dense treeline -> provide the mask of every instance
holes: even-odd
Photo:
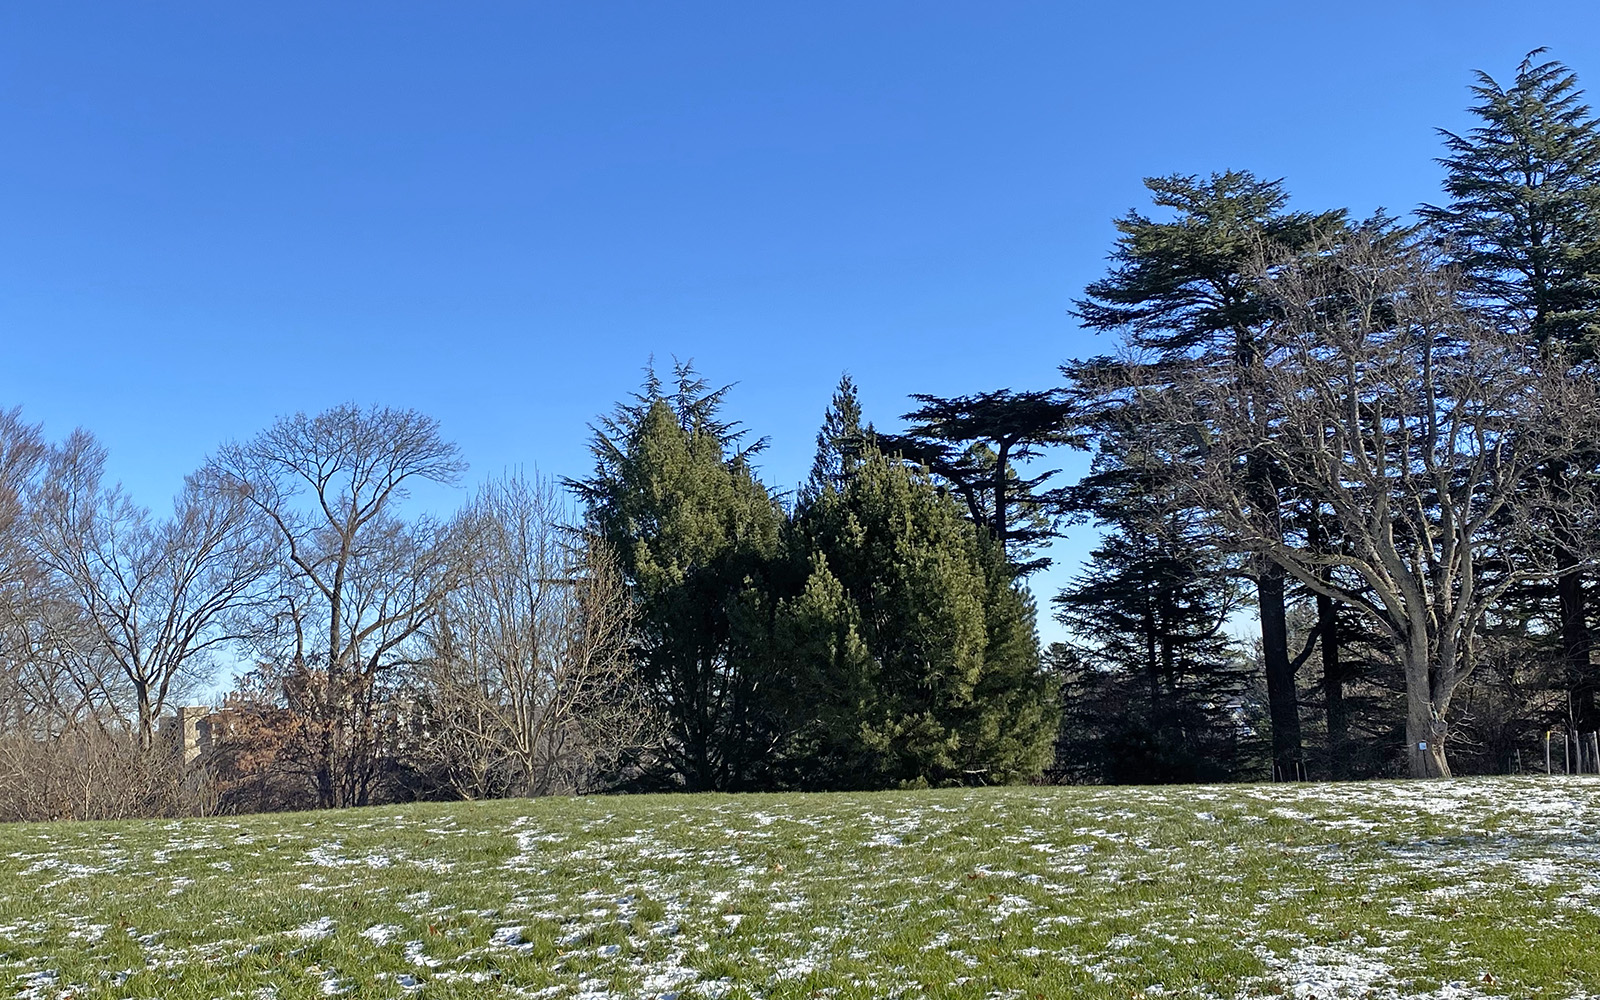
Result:
[[[738,431],[718,417],[722,395],[680,365],[669,393],[653,377],[633,403],[624,406],[595,434],[595,475],[574,485],[586,502],[597,538],[617,554],[636,597],[641,675],[665,717],[662,767],[642,766],[643,778],[672,779],[691,789],[866,788],[1028,778],[1047,767],[1054,729],[1052,684],[1040,665],[1032,604],[993,538],[968,520],[923,471],[881,451],[873,433],[861,426],[854,387],[844,380],[826,417],[812,478],[789,511],[756,480]]]
[[[1423,207],[1411,226],[1384,215],[1356,222],[1345,211],[1289,212],[1284,186],[1238,172],[1147,181],[1163,218],[1132,212],[1119,221],[1112,269],[1076,305],[1085,327],[1120,334],[1121,351],[1064,368],[1097,451],[1092,474],[1069,492],[1067,503],[1109,532],[1092,571],[1058,598],[1061,616],[1081,639],[1062,652],[1074,684],[1097,690],[1148,678],[1150,722],[1135,740],[1157,760],[1190,759],[1197,711],[1211,710],[1210,738],[1242,721],[1264,700],[1263,724],[1247,722],[1249,733],[1270,733],[1270,772],[1277,777],[1450,774],[1447,756],[1474,770],[1505,770],[1541,759],[1539,734],[1560,726],[1576,749],[1596,727],[1591,629],[1597,423],[1594,352],[1600,321],[1600,133],[1567,68],[1529,55],[1508,88],[1480,74],[1473,111],[1483,124],[1462,136],[1446,133],[1446,204]],[[1125,778],[1132,750],[1108,749],[1106,732],[1132,723],[1068,698],[1069,759],[1097,776]],[[1260,632],[1249,677],[1207,639],[1241,592],[1254,601]],[[1234,740],[1201,755],[1210,774],[1263,773]],[[1593,769],[1597,749],[1577,758]],[[1314,654],[1322,677],[1306,676]]]
[[[459,484],[466,464],[432,419],[412,411],[349,406],[281,419],[250,440],[222,445],[161,515],[138,506],[105,476],[105,450],[84,430],[52,443],[17,410],[0,413],[0,817],[95,817],[606,790],[861,789],[1040,780],[1147,782],[1504,771],[1543,765],[1544,733],[1565,733],[1555,765],[1600,768],[1592,611],[1600,510],[1600,132],[1568,69],[1532,54],[1506,88],[1480,74],[1471,132],[1445,135],[1445,200],[1414,219],[1291,210],[1285,185],[1238,171],[1147,180],[1156,211],[1120,217],[1108,272],[1075,301],[1078,321],[1116,341],[1106,355],[1067,362],[1055,386],[916,397],[899,434],[876,430],[846,375],[824,414],[811,475],[792,495],[761,482],[756,442],[724,414],[728,396],[681,363],[595,422],[590,473],[562,482],[513,475],[485,483],[445,521],[414,513],[406,501],[417,484]],[[1049,602],[1068,639],[1041,650],[1027,579],[1049,563],[1044,547],[1071,523],[1101,532],[1088,564]],[[1087,451],[1091,466],[1072,484],[1037,463],[1061,448]],[[203,712],[188,705],[221,678],[228,690]]]
[[[0,677],[0,807],[8,817],[92,817],[197,811],[347,806],[420,797],[518,795],[610,789],[876,788],[1028,780],[1050,766],[1056,729],[1055,683],[1040,661],[1033,603],[998,544],[919,468],[883,452],[860,419],[853,385],[843,382],[819,439],[817,472],[790,504],[759,481],[736,428],[719,417],[724,394],[679,365],[669,391],[654,377],[596,431],[594,475],[567,484],[585,503],[577,512],[558,483],[515,476],[490,482],[449,522],[406,514],[403,502],[416,482],[455,483],[465,466],[432,420],[410,411],[348,407],[282,419],[252,440],[225,446],[189,479],[171,518],[160,520],[104,481],[104,452],[84,431],[55,446],[12,410],[0,424],[5,474],[5,672]],[[222,668],[246,665],[216,709],[192,710],[187,701]]]

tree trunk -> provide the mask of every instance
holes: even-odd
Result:
[[[1431,701],[1426,694],[1415,691],[1415,685],[1408,685],[1407,747],[1410,775],[1414,778],[1447,778],[1452,775],[1445,755],[1445,724],[1435,718]]]
[[[1330,777],[1341,779],[1348,775],[1345,757],[1348,740],[1348,721],[1343,698],[1343,671],[1340,655],[1337,614],[1337,606],[1332,598],[1319,594],[1316,599],[1318,618],[1318,635],[1323,671],[1322,679],[1326,711],[1327,743]]]
[[[1568,690],[1571,696],[1571,721],[1578,731],[1592,731],[1600,727],[1596,703],[1596,678],[1591,659],[1593,640],[1588,624],[1582,575],[1575,570],[1579,563],[1573,553],[1559,545],[1556,550],[1557,567],[1565,572],[1557,580],[1562,646]]]
[[[322,809],[328,809],[335,808],[337,804],[335,794],[331,765],[325,760],[317,764],[315,775],[317,790],[317,808]]]
[[[145,688],[136,684],[135,689],[136,694],[140,748],[145,751],[151,750],[154,746],[157,726],[153,708]]]
[[[1011,443],[1007,442],[1000,445],[996,458],[994,496],[994,536],[999,543],[1000,553],[1003,558],[1007,558],[1008,524],[1007,512],[1008,498],[1007,482],[1008,454]]]
[[[1302,745],[1294,673],[1288,652],[1284,570],[1275,564],[1265,563],[1258,576],[1258,603],[1272,734],[1274,776],[1279,780],[1298,780],[1301,775]]]
[[[1159,644],[1160,640],[1159,630],[1150,606],[1152,595],[1147,595],[1144,617],[1144,624],[1146,647],[1146,677],[1151,715],[1152,721],[1157,717],[1160,694]]]

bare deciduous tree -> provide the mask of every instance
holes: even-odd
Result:
[[[284,696],[304,720],[298,753],[316,787],[319,806],[348,806],[368,803],[383,769],[384,712],[394,707],[390,671],[405,660],[401,648],[421,629],[455,584],[458,574],[452,542],[444,528],[426,517],[407,521],[396,510],[417,482],[453,484],[466,467],[456,446],[441,437],[436,421],[414,411],[344,405],[317,415],[285,417],[250,442],[225,447],[208,466],[209,479],[218,488],[246,499],[270,519],[282,542],[282,576],[275,613],[261,633],[261,652],[282,676]]]
[[[234,627],[240,610],[257,598],[256,589],[272,565],[269,538],[258,512],[241,497],[204,488],[192,477],[177,498],[171,518],[157,520],[104,480],[105,451],[89,434],[78,430],[52,455],[35,521],[38,558],[60,590],[78,606],[85,645],[70,653],[71,664],[86,678],[84,687],[125,694],[130,704],[113,706],[125,713],[142,749],[154,747],[157,721],[174,698],[181,698],[209,678],[214,652],[241,637]]]
[[[1258,359],[1232,383],[1178,375],[1170,390],[1141,399],[1154,419],[1189,422],[1199,443],[1187,500],[1213,514],[1239,547],[1271,558],[1312,591],[1347,603],[1368,615],[1393,644],[1406,679],[1408,753],[1413,776],[1449,776],[1445,747],[1453,695],[1474,669],[1483,617],[1512,584],[1553,569],[1532,563],[1522,540],[1570,514],[1528,487],[1529,473],[1580,444],[1597,417],[1595,380],[1568,368],[1554,351],[1531,348],[1527,339],[1508,336],[1464,305],[1453,275],[1424,250],[1371,233],[1271,268],[1264,287],[1276,311]],[[1246,480],[1251,465],[1265,457],[1284,479],[1279,485],[1313,507],[1312,515],[1338,525],[1340,543],[1323,550],[1282,534],[1279,509],[1260,506]]]
[[[473,547],[470,569],[428,631],[431,649],[427,696],[431,711],[428,754],[453,787],[464,796],[508,793],[532,795],[583,790],[598,775],[612,769],[624,754],[650,745],[656,732],[629,659],[632,619],[630,596],[614,562],[598,544],[585,543],[575,532],[562,497],[552,481],[515,476],[486,485],[460,519],[461,535]]]
[[[19,409],[0,410],[0,733],[23,729],[29,715],[24,674],[34,659],[34,648],[39,632],[41,575],[29,543],[28,515],[48,451],[39,426],[24,422]]]
[[[106,658],[95,654],[84,611],[42,558],[38,541],[51,450],[37,425],[27,424],[15,409],[0,412],[0,819],[90,818],[133,815],[170,802],[174,786],[162,760],[149,760],[112,709],[111,698],[126,692]]]

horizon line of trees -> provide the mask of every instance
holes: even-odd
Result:
[[[1075,310],[1086,327],[1119,335],[1118,352],[1063,367],[1096,455],[1091,474],[1068,491],[1068,506],[1107,531],[1092,568],[1057,598],[1058,613],[1080,639],[1068,647],[1068,766],[1101,779],[1191,775],[1198,760],[1212,776],[1242,773],[1218,706],[1262,701],[1274,777],[1449,776],[1452,758],[1472,771],[1512,771],[1553,725],[1576,737],[1600,729],[1592,624],[1600,425],[1595,352],[1600,339],[1600,131],[1571,71],[1535,50],[1505,88],[1481,72],[1473,89],[1478,128],[1444,135],[1445,204],[1422,206],[1411,224],[1382,214],[1354,221],[1345,210],[1291,211],[1283,184],[1240,172],[1146,180],[1163,218],[1132,212],[1120,219],[1108,276],[1089,285]],[[1218,624],[1245,602],[1255,607],[1260,639],[1245,659],[1219,640]],[[1141,709],[1120,715],[1094,708],[1122,697]],[[1315,654],[1321,677],[1301,679]],[[1580,752],[1577,766],[1594,770],[1600,762]]]
[[[1074,302],[1082,326],[1118,338],[1114,352],[1065,364],[1054,387],[914,397],[899,434],[868,424],[848,374],[825,412],[810,477],[792,494],[762,484],[753,464],[763,445],[723,414],[728,393],[679,363],[593,424],[591,474],[562,481],[511,474],[487,482],[449,519],[404,512],[414,485],[460,483],[466,462],[432,419],[415,411],[351,406],[282,418],[250,440],[222,445],[159,515],[107,482],[105,449],[83,430],[53,444],[17,410],[0,411],[0,818],[92,817],[354,805],[409,799],[621,790],[860,789],[1048,780],[1122,783],[1515,771],[1553,725],[1576,735],[1600,730],[1592,619],[1600,529],[1600,130],[1568,68],[1531,52],[1506,88],[1479,73],[1472,131],[1445,135],[1446,202],[1401,219],[1291,210],[1285,185],[1241,171],[1147,179],[1156,209],[1120,217],[1108,271]],[[1027,581],[1066,526],[1086,524],[1102,533],[1088,565],[1050,602],[1069,639],[1041,650]],[[245,665],[209,720],[209,750],[193,764],[171,746],[159,721],[230,662]],[[1061,447],[1090,452],[1090,472],[1068,485],[1039,462]],[[1259,638],[1240,643],[1227,628],[1253,612]]]
[[[138,506],[105,477],[106,451],[84,430],[55,445],[15,410],[0,413],[0,819],[88,818],[350,806],[415,799],[660,789],[884,788],[1032,780],[1050,767],[1057,722],[1053,679],[1041,663],[1031,598],[1001,549],[926,472],[880,449],[846,377],[828,412],[812,477],[797,497],[783,497],[758,482],[738,428],[719,417],[724,394],[679,364],[668,388],[652,372],[641,392],[596,426],[594,475],[574,482],[510,474],[483,483],[463,510],[444,520],[403,511],[414,484],[458,484],[466,464],[432,419],[410,410],[346,406],[283,418],[250,440],[224,445],[191,476],[165,518]],[[240,665],[199,740],[169,723],[222,668]]]

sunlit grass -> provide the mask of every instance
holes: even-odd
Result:
[[[1497,779],[1431,783],[1135,789],[1018,788],[867,794],[592,798],[417,806],[231,819],[0,827],[0,997],[585,997],[904,997],[1571,996],[1600,988],[1600,779]]]

